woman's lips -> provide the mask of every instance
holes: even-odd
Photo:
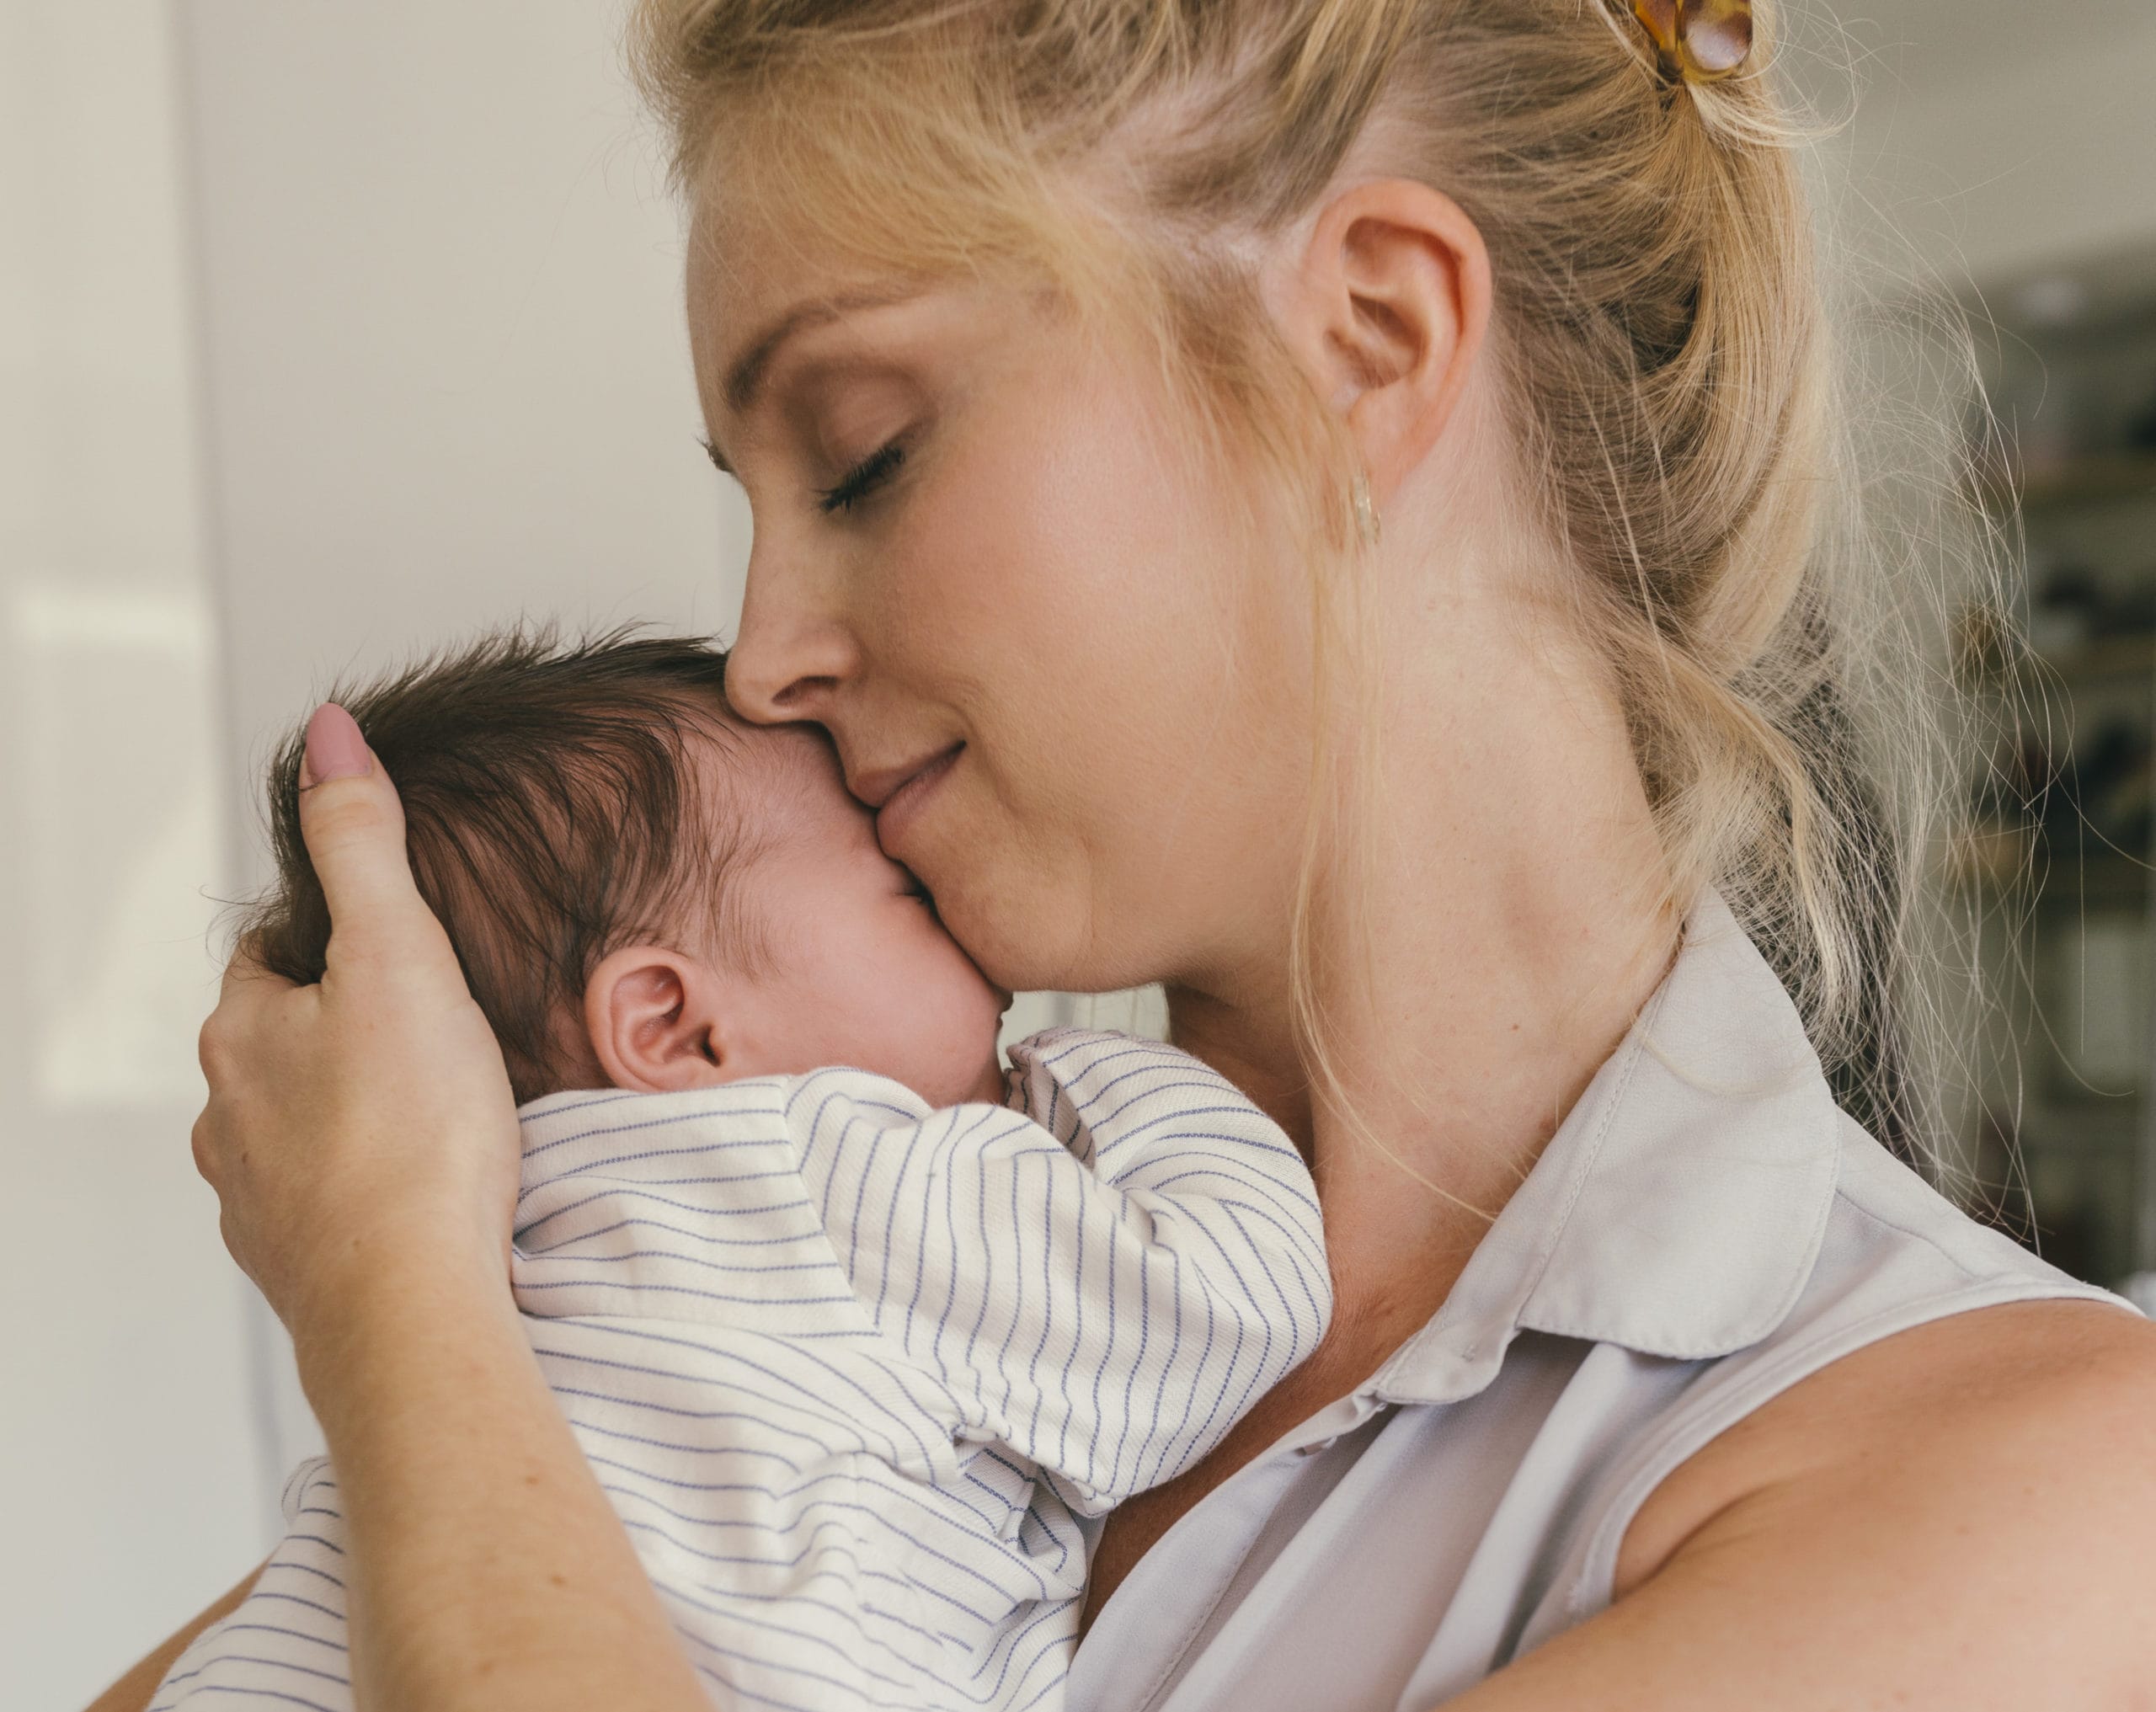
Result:
[[[886,855],[896,858],[905,832],[919,817],[924,807],[957,760],[964,745],[958,744],[935,757],[906,779],[883,803],[876,815],[878,843]]]

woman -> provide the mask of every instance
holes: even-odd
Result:
[[[2139,1592],[2156,1572],[2156,1353],[2146,1325],[1961,1218],[1836,1109],[1819,1058],[1897,1123],[1901,797],[1859,762],[1921,746],[1915,725],[1860,728],[1913,671],[1887,595],[1831,522],[1837,421],[1799,193],[1760,38],[1738,0],[1228,0],[1214,4],[650,0],[638,38],[693,205],[689,312],[713,457],[747,487],[757,525],[731,685],[746,717],[825,726],[880,830],[988,973],[1013,988],[1168,984],[1175,1038],[1237,1080],[1299,1139],[1319,1176],[1339,1292],[1334,1333],[1201,1467],[1110,1518],[1070,1697],[1075,1706],[1727,1707],[2118,1705],[2156,1677]],[[312,755],[307,832],[338,921],[329,977],[296,990],[237,963],[202,1043],[212,1095],[195,1138],[232,1247],[290,1328],[349,1503],[358,1692],[373,1707],[699,1706],[703,1692],[530,1359],[503,1281],[516,1139],[499,1059],[405,872],[393,789],[350,730]],[[105,1703],[140,1705],[164,1651]]]

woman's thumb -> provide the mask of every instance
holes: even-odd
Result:
[[[444,947],[440,929],[414,883],[406,847],[403,814],[396,791],[348,711],[334,703],[324,703],[309,718],[300,777],[299,813],[301,829],[333,920],[336,956],[379,950],[402,957],[422,956]]]

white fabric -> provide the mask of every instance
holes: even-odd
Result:
[[[729,1707],[1021,1708],[1054,1703],[1075,1641],[1091,1515],[1191,1464],[1321,1338],[1331,1306],[1317,1206],[1307,1171],[1283,1134],[1220,1077],[1172,1048],[1118,1036],[1058,1029],[1012,1048],[1011,1108],[973,1104],[937,1112],[895,1082],[844,1069],[678,1094],[563,1093],[528,1104],[511,1279],[542,1368],[669,1608],[690,1657]],[[178,1659],[153,1707],[350,1706],[335,1476],[320,1459],[301,1468],[286,1491],[288,1533],[250,1597]]]
[[[1319,1707],[1415,1712],[1439,1704],[1609,1603],[1615,1560],[1629,1522],[1662,1479],[1708,1441],[1778,1393],[1854,1348],[1935,1318],[2011,1300],[2071,1296],[2130,1306],[2068,1277],[1965,1217],[1838,1110],[1787,995],[1722,903],[1710,896],[1693,914],[1676,967],[1496,1221],[1440,1311],[1363,1386],[1317,1414],[1193,1507],[1122,1582],[1081,1645],[1066,1691],[1070,1712],[1303,1712]]]

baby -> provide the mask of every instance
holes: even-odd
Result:
[[[497,636],[344,699],[403,797],[414,872],[500,1042],[520,1106],[523,1153],[511,1283],[541,1366],[715,1700],[729,1707],[1052,1707],[1070,1660],[1097,1517],[1192,1465],[1324,1335],[1331,1304],[1317,1206],[1307,1171],[1283,1134],[1223,1079],[1173,1048],[1123,1036],[1054,1029],[996,1055],[998,1021],[1008,1003],[947,934],[912,877],[884,856],[819,733],[741,726],[724,711],[723,656],[695,642],[616,637],[572,647],[522,632]],[[286,1534],[246,1600],[177,1660],[152,1705],[350,1707],[340,1515],[334,1469],[317,1458],[286,1487]],[[297,736],[275,764],[270,799],[280,880],[249,925],[267,966],[297,982],[320,978],[329,922],[296,828]]]

